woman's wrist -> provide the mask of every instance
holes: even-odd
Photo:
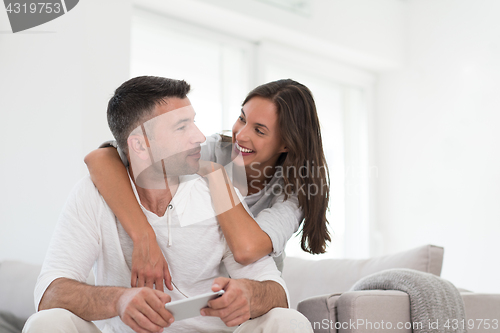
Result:
[[[216,171],[220,169],[225,169],[219,164],[214,162],[201,160],[199,162],[199,168],[197,173],[201,176],[208,180],[212,177],[215,172]]]
[[[137,229],[139,230],[130,232],[130,236],[134,244],[141,244],[148,243],[152,241],[156,241],[156,235],[153,229],[149,223],[145,220],[146,225],[143,225],[145,226]]]
[[[211,163],[209,170],[207,168],[207,173],[204,177],[208,180],[209,184],[212,181],[223,179],[227,177],[227,173],[225,169],[222,165],[212,162]]]

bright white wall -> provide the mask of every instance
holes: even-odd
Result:
[[[406,2],[398,0],[312,0],[312,15],[308,18],[256,0],[182,0],[133,0],[136,5],[147,8],[154,8],[165,15],[217,30],[254,41],[269,40],[304,51],[313,53],[345,63],[362,67],[371,70],[379,70],[396,67],[400,64],[403,56],[402,44],[404,40],[404,17]]]
[[[443,276],[459,286],[476,291],[500,292],[499,280],[500,230],[500,130],[500,21],[498,17],[500,2],[496,0],[409,0],[407,62],[403,69],[390,74],[382,75],[379,84],[376,124],[377,136],[376,150],[379,169],[378,192],[378,222],[382,237],[383,252],[388,253],[427,243],[445,246]]]
[[[233,26],[234,35],[258,41],[263,36],[255,22],[278,29],[263,37],[277,41],[283,33],[282,43],[294,47],[300,45],[289,36],[311,39],[313,47],[324,46],[326,56],[348,62],[376,70],[398,66],[405,59],[403,68],[381,75],[376,96],[377,108],[374,120],[376,140],[372,141],[379,175],[374,208],[378,211],[377,222],[373,227],[380,231],[374,253],[389,253],[429,243],[446,247],[443,276],[460,286],[478,291],[500,292],[497,283],[500,268],[493,263],[500,252],[500,245],[495,236],[499,234],[500,160],[497,153],[500,137],[495,127],[500,121],[500,64],[500,24],[494,15],[500,11],[500,3],[495,0],[379,0],[376,5],[374,0],[314,0],[314,15],[310,19],[300,18],[254,1],[245,3],[223,0],[185,0],[170,8],[170,15],[178,18],[185,5],[196,5],[184,19],[220,30],[229,23],[202,14],[220,15],[222,11],[230,11],[235,20],[248,19],[246,27]],[[0,260],[14,259],[41,264],[58,216],[71,188],[86,172],[82,156],[110,136],[105,117],[106,103],[113,91],[129,74],[129,37],[131,0],[85,0],[66,15],[35,29],[19,34],[0,33],[0,113],[2,117],[0,168]],[[0,31],[10,31],[5,11],[0,10]],[[146,5],[160,0],[133,0]],[[163,7],[172,4],[174,0],[162,0]],[[305,46],[305,51],[316,51]]]
[[[405,3],[400,0],[311,0],[312,13],[310,17],[298,15],[258,1],[210,0],[202,0],[202,1],[237,11],[292,30],[297,33],[304,33],[310,36],[327,41],[339,47],[344,47],[354,52],[395,65],[399,64],[403,55],[401,44],[404,39],[404,30],[401,29],[404,18]]]
[[[107,127],[105,113],[107,101],[115,88],[129,77],[130,21],[132,4],[144,7],[161,8],[164,14],[187,22],[225,32],[251,41],[270,40],[325,57],[373,69],[393,67],[401,60],[402,25],[404,4],[399,0],[378,0],[377,6],[370,0],[314,0],[313,17],[303,18],[256,1],[182,0],[84,0],[65,16],[25,32],[11,34],[6,12],[0,9],[0,110],[3,125],[0,137],[3,143],[0,158],[0,179],[2,186],[0,197],[0,260],[15,259],[35,263],[42,263],[54,227],[67,196],[77,181],[87,173],[83,160],[84,155],[111,136]]]
[[[79,3],[74,9],[58,19],[28,31],[12,35],[6,12],[0,9],[0,104],[2,129],[0,135],[2,145],[0,157],[0,260],[15,259],[35,263],[42,263],[54,227],[69,192],[80,178],[87,173],[83,161],[84,155],[103,141],[111,137],[106,122],[106,111],[107,101],[116,87],[128,77],[129,65],[130,1],[118,0],[86,0]]]
[[[374,253],[389,253],[428,243],[445,246],[444,276],[459,286],[479,291],[500,292],[497,282],[500,268],[493,263],[500,252],[499,234],[500,160],[497,153],[500,140],[496,125],[500,123],[500,41],[500,24],[494,15],[500,11],[500,3],[495,0],[314,0],[312,18],[301,18],[255,1],[239,2],[224,0],[184,0],[173,6],[174,0],[134,0],[134,4],[163,6],[169,15],[220,30],[232,22],[234,35],[252,40],[269,39],[294,47],[300,47],[300,41],[309,40],[303,51],[327,50],[322,55],[376,71],[397,66],[404,60],[403,68],[381,75],[376,96],[377,106],[374,122],[376,137],[372,142],[379,175],[374,207],[378,212],[374,230],[380,230]],[[0,33],[0,113],[2,117],[0,168],[0,260],[14,259],[41,264],[58,216],[71,188],[86,172],[82,156],[110,136],[105,117],[106,103],[113,91],[129,74],[129,44],[131,0],[85,0],[66,15],[35,29],[19,34]],[[5,11],[0,10],[0,31],[10,31]],[[235,22],[217,19],[228,12]]]

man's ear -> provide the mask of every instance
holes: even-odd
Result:
[[[144,137],[141,135],[130,135],[127,140],[128,147],[130,155],[134,155],[138,157],[139,159],[143,160],[150,159],[149,154]]]

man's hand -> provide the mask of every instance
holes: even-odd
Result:
[[[270,280],[266,281],[258,281],[246,279],[232,279],[223,277],[219,277],[214,280],[212,287],[214,292],[224,289],[225,293],[220,297],[208,302],[208,307],[201,310],[202,316],[215,316],[221,318],[228,327],[235,326],[240,324],[251,318],[256,318],[266,313],[273,308],[278,307],[288,308],[286,293],[282,286],[278,283]]]
[[[208,302],[209,307],[201,310],[201,314],[204,316],[214,316],[218,317],[229,327],[236,326],[246,321],[251,318],[251,291],[248,285],[248,280],[240,279],[237,280],[223,277],[215,278],[212,288],[212,291],[216,292],[223,289],[226,292],[220,297]]]
[[[153,289],[153,284],[157,290],[163,291],[163,280],[169,290],[173,290],[171,283],[171,277],[169,272],[168,265],[154,235],[149,236],[147,235],[134,242],[132,258],[132,266],[131,287],[143,287],[145,286]]]
[[[151,333],[162,332],[164,327],[168,327],[175,320],[170,312],[165,309],[164,305],[170,301],[170,296],[160,291],[148,288],[134,288],[125,290],[118,300],[116,307],[119,315],[122,321],[138,333]]]

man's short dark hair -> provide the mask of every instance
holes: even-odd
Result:
[[[182,99],[186,97],[190,90],[190,85],[184,81],[152,76],[142,76],[128,80],[115,90],[113,97],[109,100],[107,112],[108,125],[120,148],[126,152],[128,151],[127,140],[130,133],[141,124],[152,118],[153,113],[155,106],[166,102],[166,99],[174,97]]]

